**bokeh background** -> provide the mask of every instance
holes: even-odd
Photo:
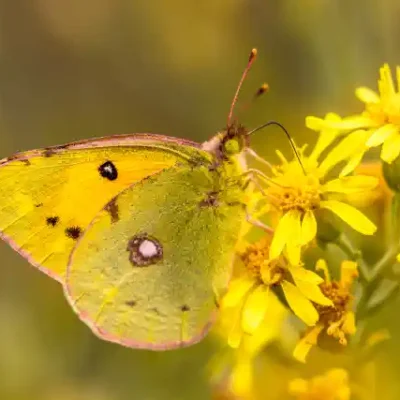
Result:
[[[241,99],[245,103],[264,80],[270,84],[271,91],[239,116],[249,128],[273,119],[283,122],[298,143],[315,141],[315,133],[304,129],[304,116],[322,115],[331,110],[348,114],[362,109],[353,95],[354,88],[362,84],[375,87],[378,69],[383,62],[400,63],[400,3],[396,0],[205,0],[199,2],[183,0],[56,0],[0,0],[0,156],[4,157],[18,151],[63,143],[78,139],[135,132],[154,132],[203,141],[224,127],[231,100],[251,48],[258,47],[259,57],[243,88]],[[3,243],[0,248],[0,400],[124,400],[211,399],[211,394],[205,367],[218,345],[212,335],[198,345],[179,351],[159,353],[127,349],[98,340],[75,316],[64,299],[59,285],[37,271]],[[398,378],[400,371],[400,328],[397,302],[376,319],[376,324],[391,327],[394,338],[379,357],[377,391],[382,399],[400,399]],[[280,132],[271,128],[254,138],[255,149],[273,160],[274,149],[279,146],[288,155],[291,150]],[[269,398],[282,398],[282,393],[272,385],[278,382],[284,387],[285,369],[276,357],[272,357],[264,373]]]

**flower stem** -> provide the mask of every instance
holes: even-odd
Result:
[[[370,281],[370,277],[371,273],[369,267],[365,262],[362,256],[362,252],[354,247],[347,235],[343,233],[336,239],[335,243],[351,260],[357,262],[361,283],[366,283]]]
[[[391,208],[391,233],[392,241],[387,250],[382,257],[368,272],[368,278],[363,287],[363,291],[358,304],[357,311],[358,315],[362,317],[369,312],[368,306],[371,299],[381,283],[385,276],[385,273],[393,266],[396,261],[396,257],[400,250],[400,194],[396,193],[393,198]]]

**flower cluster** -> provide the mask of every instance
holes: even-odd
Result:
[[[256,227],[269,226],[262,237],[255,241],[250,233],[243,237],[238,246],[234,275],[228,292],[222,301],[221,316],[218,332],[237,356],[230,359],[230,367],[219,361],[219,370],[230,371],[227,388],[232,398],[253,399],[254,369],[255,360],[264,348],[279,343],[279,351],[289,358],[305,364],[313,347],[319,349],[315,354],[327,351],[335,353],[347,349],[351,352],[362,353],[367,346],[363,333],[368,315],[383,306],[397,293],[398,283],[393,281],[374,304],[374,298],[386,272],[400,261],[400,244],[398,239],[400,214],[400,155],[400,88],[395,86],[388,64],[380,68],[379,93],[365,87],[358,88],[355,95],[366,105],[361,114],[341,117],[333,112],[322,118],[312,116],[306,117],[306,126],[320,134],[313,148],[293,146],[294,156],[290,160],[277,150],[280,162],[257,174],[264,178],[254,186],[261,189],[256,198],[262,211],[252,215]],[[310,380],[296,379],[291,382],[289,391],[295,399],[350,399],[349,376],[347,370],[335,368]],[[363,243],[373,243],[363,238],[374,236],[378,228],[383,234],[374,239],[378,242],[390,231],[392,239],[380,260],[370,259]],[[380,157],[384,165],[384,175],[380,173],[381,162],[365,164],[362,157],[371,149],[382,145]],[[400,67],[396,69],[398,85],[400,85]],[[386,218],[390,214],[395,218]]]

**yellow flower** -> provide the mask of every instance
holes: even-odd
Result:
[[[242,274],[231,282],[228,292],[222,302],[222,315],[225,309],[236,309],[236,315],[231,321],[233,325],[228,337],[228,344],[234,348],[239,347],[244,334],[254,335],[259,329],[261,336],[268,333],[262,332],[263,322],[268,323],[272,308],[277,309],[276,303],[279,302],[274,294],[270,292],[270,287],[280,287],[290,307],[297,316],[310,326],[315,325],[319,317],[315,304],[327,306],[332,305],[331,300],[324,296],[319,286],[324,281],[319,275],[302,267],[291,265],[285,257],[281,256],[272,260],[269,257],[270,238],[263,238],[258,242],[249,246],[241,256],[245,269]]]
[[[339,281],[332,281],[325,261],[321,259],[317,263],[317,269],[323,270],[325,275],[325,280],[320,286],[322,293],[333,302],[332,306],[315,305],[319,315],[319,320],[315,326],[307,330],[302,338],[297,345],[293,354],[296,359],[300,361],[305,362],[307,356],[312,347],[317,344],[320,334],[324,332],[329,336],[335,339],[343,346],[347,345],[347,335],[355,335],[356,329],[354,312],[352,311],[353,299],[351,292],[352,285],[354,280],[358,275],[357,264],[352,261],[343,261],[341,267],[341,276]]]
[[[297,400],[349,400],[351,395],[348,372],[345,369],[338,368],[328,370],[324,375],[316,376],[309,380],[301,379],[300,378],[292,380],[289,384],[289,393]]]
[[[326,180],[326,172],[334,166],[323,161],[320,165],[317,160],[318,156],[313,153],[308,157],[303,156],[300,150],[302,165],[295,159],[289,162],[278,151],[282,164],[273,168],[273,176],[266,191],[266,196],[273,209],[281,216],[276,227],[270,249],[269,259],[275,259],[286,250],[287,256],[292,264],[299,264],[301,247],[306,245],[315,238],[317,231],[317,221],[314,213],[321,209],[330,210],[354,229],[363,234],[370,235],[375,232],[376,227],[367,217],[354,207],[345,202],[338,200],[338,196],[344,197],[349,194],[360,194],[370,190],[378,184],[378,179],[370,176],[350,176],[330,180]]]
[[[364,111],[360,114],[343,118],[328,118],[322,119],[314,117],[307,117],[306,124],[310,129],[321,131],[321,135],[327,130],[335,130],[336,136],[350,132],[336,148],[332,150],[331,158],[338,158],[349,161],[342,174],[350,173],[360,162],[365,152],[370,148],[382,145],[381,154],[381,159],[388,163],[392,163],[400,154],[400,94],[399,90],[400,78],[400,67],[396,67],[397,84],[395,88],[391,71],[388,65],[384,64],[380,69],[380,78],[378,82],[379,94],[366,87],[360,87],[356,89],[355,94],[365,105]]]
[[[254,354],[248,352],[243,345],[232,353],[227,353],[227,348],[222,352],[216,354],[211,361],[209,366],[211,374],[211,385],[213,385],[214,399],[246,399],[251,400],[253,397],[254,383],[253,368]]]

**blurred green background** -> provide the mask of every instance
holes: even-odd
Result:
[[[362,84],[375,87],[379,67],[383,62],[400,63],[400,2],[392,0],[204,0],[200,2],[181,0],[56,0],[0,0],[0,156],[4,157],[18,151],[54,145],[84,138],[135,132],[154,132],[203,141],[224,127],[231,100],[251,48],[258,47],[259,57],[243,88],[241,99],[244,103],[264,81],[270,83],[271,91],[240,116],[249,128],[274,118],[283,123],[298,142],[315,142],[315,133],[304,129],[304,116],[321,115],[330,110],[349,114],[362,109],[353,95],[354,88]],[[157,353],[127,349],[98,340],[75,316],[63,297],[59,285],[29,266],[27,262],[2,243],[0,250],[0,400],[119,400],[210,399],[211,395],[204,367],[216,348],[211,337],[191,348],[172,352]],[[396,322],[398,302],[376,321],[392,328],[394,337],[382,358],[379,381],[381,398],[400,399],[399,384],[395,381],[400,372],[400,325]],[[280,132],[272,128],[254,138],[255,146],[260,153],[271,157],[278,145],[289,155],[290,148]]]

